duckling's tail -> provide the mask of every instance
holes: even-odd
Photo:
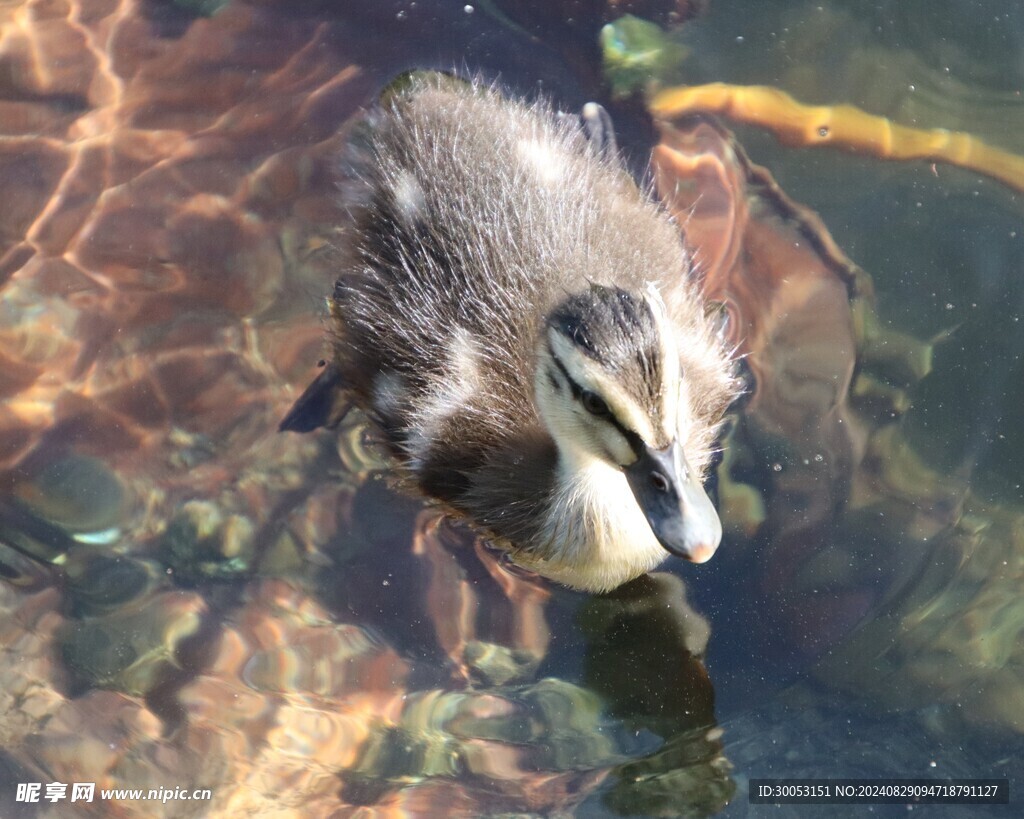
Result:
[[[327,363],[319,375],[302,393],[279,424],[279,431],[309,432],[321,427],[332,428],[341,422],[350,409],[351,405],[348,400],[340,370],[334,363]]]

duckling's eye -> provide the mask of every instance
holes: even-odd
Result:
[[[605,401],[597,394],[588,390],[583,390],[580,395],[580,400],[584,408],[591,414],[597,417],[609,417],[611,413],[609,408]]]

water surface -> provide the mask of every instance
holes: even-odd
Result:
[[[0,330],[0,563],[3,814],[55,815],[12,801],[17,782],[96,782],[98,787],[210,787],[211,801],[162,805],[165,815],[355,815],[362,807],[410,814],[765,815],[745,798],[749,777],[1010,777],[1014,802],[1024,725],[1022,434],[1014,412],[1021,402],[1022,210],[1019,194],[967,170],[781,147],[768,135],[736,124],[738,142],[794,199],[816,212],[858,271],[855,287],[819,257],[794,254],[793,283],[777,270],[786,312],[771,316],[755,282],[730,282],[741,342],[768,328],[748,367],[753,377],[717,480],[727,537],[714,561],[700,568],[667,561],[661,572],[605,597],[578,595],[511,571],[484,543],[373,477],[385,468],[354,415],[338,435],[280,436],[275,425],[322,356],[322,304],[346,218],[334,184],[337,158],[356,115],[399,70],[464,64],[523,93],[546,92],[567,110],[598,97],[614,112],[629,156],[643,158],[657,137],[639,102],[608,99],[598,63],[600,14],[557,15],[522,3],[243,4],[77,2],[5,4],[0,41],[0,185],[3,189]],[[965,129],[1020,153],[1024,23],[1014,2],[823,3],[717,1],[673,35],[687,52],[668,82],[770,83],[814,104],[850,102],[909,125]],[[748,199],[769,240],[793,228],[757,190]],[[152,803],[121,799],[124,815],[156,816]],[[742,257],[768,269],[748,234]],[[817,391],[829,379],[845,385],[834,395]]]

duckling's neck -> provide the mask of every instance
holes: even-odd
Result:
[[[552,547],[516,559],[521,563],[533,563],[543,574],[567,585],[588,591],[606,591],[652,569],[666,558],[667,554],[655,537],[637,503],[622,471],[618,468],[578,447],[560,445],[558,466],[543,537]]]

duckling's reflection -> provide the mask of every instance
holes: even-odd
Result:
[[[563,811],[597,799],[616,813],[709,814],[726,804],[734,788],[714,721],[712,684],[701,661],[710,633],[708,622],[688,605],[683,580],[671,574],[653,573],[604,596],[582,595],[558,588],[513,566],[462,527],[390,490],[382,481],[369,480],[356,491],[351,530],[335,544],[340,568],[323,576],[322,593],[341,618],[356,619],[403,652],[414,664],[401,714],[367,740],[354,767],[341,774],[345,800],[374,803],[411,783],[439,777],[474,795],[481,809]]]
[[[616,813],[650,815],[707,815],[723,808],[736,788],[729,775],[732,767],[724,756],[714,715],[714,690],[702,659],[710,634],[709,622],[688,605],[683,580],[670,573],[652,573],[608,594],[587,600],[576,616],[586,643],[583,685],[601,696],[608,714],[619,720],[623,729],[639,737],[646,733],[664,741],[656,751],[613,768],[610,787],[603,790],[602,802]]]

